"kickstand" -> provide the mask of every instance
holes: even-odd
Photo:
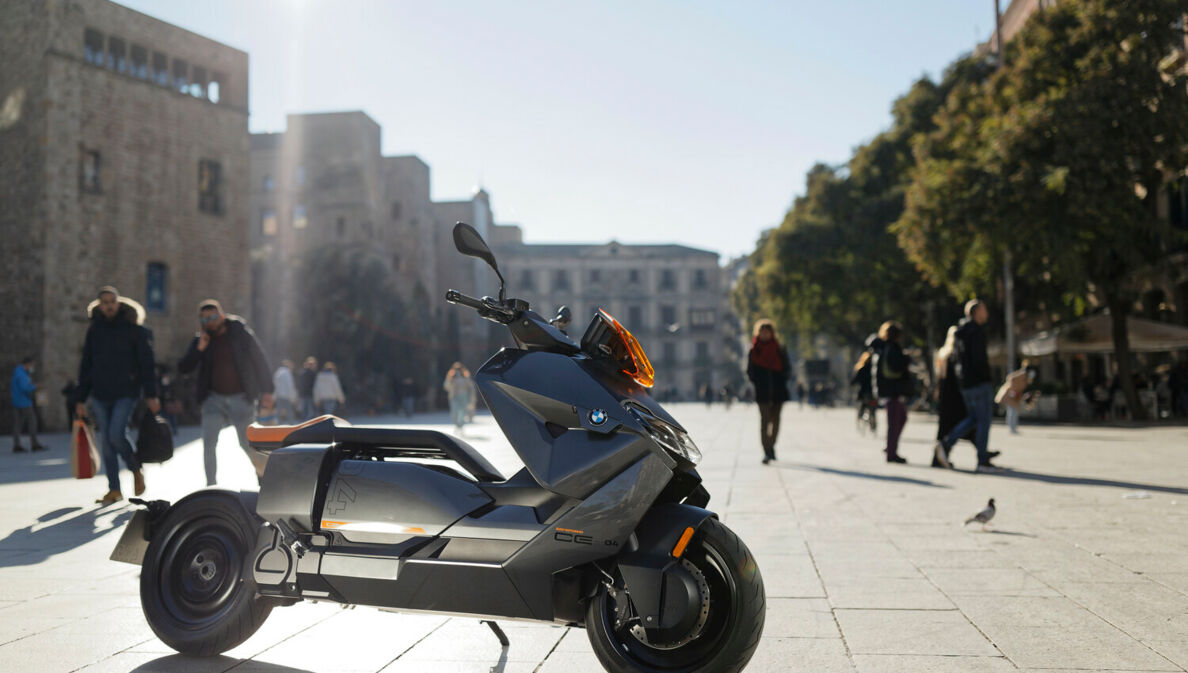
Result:
[[[505,633],[495,621],[487,620],[481,620],[481,623],[487,624],[498,639],[502,647],[509,647],[509,641]]]

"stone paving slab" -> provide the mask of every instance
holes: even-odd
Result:
[[[991,444],[1014,471],[999,476],[970,473],[972,450],[963,443],[955,454],[958,471],[926,468],[935,420],[912,414],[902,444],[907,466],[882,462],[880,438],[855,434],[851,411],[785,408],[776,464],[762,466],[755,407],[673,406],[673,414],[688,426],[706,455],[700,471],[713,498],[709,506],[749,544],[768,587],[767,626],[749,671],[965,672],[1040,671],[1184,671],[1188,663],[1188,537],[1180,534],[1188,523],[1188,428],[1130,428],[1025,427],[1018,437],[993,428]],[[311,602],[275,610],[257,634],[220,658],[180,657],[153,636],[139,609],[138,568],[106,560],[131,509],[90,504],[104,489],[103,479],[70,480],[63,436],[50,436],[51,453],[0,455],[0,671],[257,673],[418,672],[584,673],[602,670],[582,629],[504,622],[513,645],[505,651],[478,620],[388,613]],[[146,467],[150,497],[174,498],[204,485],[196,428],[184,429],[174,460]],[[482,415],[466,436],[505,474],[519,469],[517,459],[488,417]],[[220,480],[233,489],[254,487],[249,465],[227,430],[219,447]],[[960,522],[995,496],[1000,513],[987,529]],[[444,417],[423,417],[416,421],[441,430]]]

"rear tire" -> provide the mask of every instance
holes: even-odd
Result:
[[[205,492],[181,502],[169,512],[154,533],[143,562],[140,585],[142,607],[150,627],[164,643],[181,653],[197,656],[213,656],[235,647],[254,634],[270,613],[273,603],[257,595],[254,579],[244,571],[246,558],[255,540],[258,524],[239,502],[237,495],[227,492]]]
[[[679,646],[653,647],[633,635],[628,627],[615,629],[616,603],[603,585],[587,605],[586,626],[593,650],[606,670],[615,673],[736,673],[746,666],[758,645],[765,619],[765,594],[761,575],[752,555],[739,537],[716,519],[708,519],[702,525],[681,558],[689,561],[701,572],[709,586],[709,615],[697,636]]]

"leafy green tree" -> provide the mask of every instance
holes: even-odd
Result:
[[[971,79],[953,90],[937,118],[937,130],[920,142],[914,179],[907,196],[907,209],[894,228],[902,246],[932,282],[943,283],[958,295],[984,291],[994,282],[995,270],[1005,251],[1010,251],[1022,276],[1044,279],[1067,306],[1090,294],[1110,309],[1118,371],[1128,403],[1137,418],[1144,414],[1133,385],[1126,319],[1134,300],[1132,281],[1136,273],[1165,257],[1174,232],[1157,214],[1156,200],[1168,175],[1182,169],[1188,158],[1188,82],[1183,71],[1165,67],[1184,46],[1183,0],[1136,0],[1124,4],[1105,0],[1065,1],[1035,15],[1007,48],[1007,65],[986,79]]]

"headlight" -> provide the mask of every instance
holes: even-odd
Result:
[[[654,441],[671,453],[682,458],[693,465],[697,465],[702,458],[701,452],[686,432],[666,422],[652,414],[647,408],[629,399],[623,405],[647,431]]]

